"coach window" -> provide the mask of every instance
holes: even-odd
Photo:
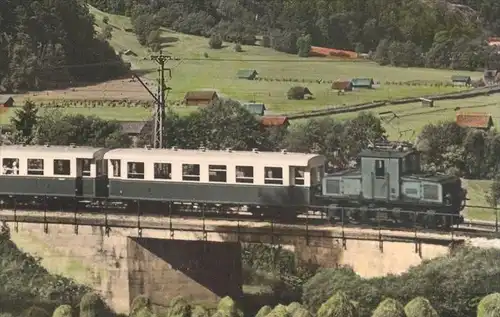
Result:
[[[121,164],[120,160],[119,160],[113,159],[115,160],[111,160],[111,163],[113,167],[113,176],[116,177],[121,177]]]
[[[182,179],[185,181],[200,181],[200,165],[198,164],[184,164],[182,165],[183,169]]]
[[[53,171],[54,175],[70,175],[70,160],[65,160],[59,159],[53,161]]]
[[[91,176],[91,160],[89,159],[83,159],[82,162],[82,176]],[[101,164],[97,164],[97,166],[99,165]]]
[[[9,158],[4,158],[2,162],[2,174],[7,175],[18,175],[19,173],[19,159]]]
[[[27,174],[30,175],[44,175],[44,163],[43,159],[28,159],[27,162]]]
[[[134,179],[144,179],[144,163],[140,162],[128,162],[127,167],[128,167],[127,174],[127,178]]]
[[[281,167],[265,167],[265,184],[283,184],[283,171]]]
[[[296,185],[304,185],[305,183],[305,167],[294,167],[294,174],[295,172],[294,183]]]
[[[254,175],[254,170],[253,166],[236,166],[236,182],[239,183],[253,183]]]
[[[212,182],[227,182],[227,167],[224,165],[209,165],[209,181]]]
[[[171,179],[171,164],[169,163],[154,163],[154,178],[157,179]]]
[[[375,160],[375,176],[378,177],[385,177],[385,161],[383,160]]]

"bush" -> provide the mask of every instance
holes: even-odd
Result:
[[[291,302],[287,307],[287,312],[291,315],[289,316],[293,316],[296,311],[301,308],[302,308],[301,304],[297,302]]]
[[[52,315],[52,317],[72,317],[73,314],[73,310],[71,306],[69,305],[61,305],[55,309]]]
[[[436,311],[427,299],[423,297],[416,297],[407,304],[404,308],[407,317],[439,317]]]
[[[209,311],[205,308],[201,306],[198,305],[193,308],[191,313],[191,317],[209,317],[210,315]],[[260,316],[263,317],[265,316]]]
[[[272,309],[270,306],[266,305],[267,306],[263,306],[257,313],[255,317],[264,317],[268,316]]]
[[[286,308],[286,306],[279,304],[266,316],[269,317],[291,317]]]
[[[344,292],[338,292],[324,303],[321,306],[317,313],[317,317],[356,317],[357,313],[355,308]]]
[[[243,50],[241,45],[239,44],[235,44],[234,49],[235,52],[242,52]]]
[[[168,317],[189,317],[191,313],[191,307],[187,301],[182,297],[180,296],[176,296],[170,301],[168,311]]]
[[[494,293],[484,297],[480,302],[477,309],[477,317],[496,317],[500,316],[500,293]]]
[[[104,317],[107,313],[105,305],[100,296],[91,292],[84,295],[81,300],[80,305],[80,313],[79,317]]]
[[[232,300],[229,296],[225,296],[227,297],[222,298],[219,303],[217,307],[217,311],[222,313],[226,316],[233,317],[243,317],[243,313],[237,306],[233,299]]]
[[[104,24],[108,24],[109,22],[109,17],[105,16],[106,17],[103,17],[102,21]]]
[[[22,317],[50,317],[49,313],[45,310],[41,308],[34,306],[32,306],[24,311],[22,315]]]
[[[405,317],[405,314],[403,306],[398,301],[391,298],[388,298],[384,300],[384,301],[380,303],[373,313],[372,317]]]
[[[145,295],[140,295],[133,299],[130,310],[130,316],[136,316],[137,313],[143,309],[146,308],[150,310],[151,308],[151,303],[149,298]]]
[[[312,317],[312,315],[309,311],[304,308],[300,307],[295,311],[291,317]]]
[[[209,42],[209,47],[212,49],[220,49],[222,48],[223,42],[221,36],[218,34],[214,34],[210,37]]]

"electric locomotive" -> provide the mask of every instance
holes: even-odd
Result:
[[[323,177],[321,193],[317,197],[316,204],[329,206],[328,211],[328,216],[335,220],[364,222],[383,219],[408,224],[420,223],[425,225],[449,227],[450,225],[462,223],[464,219],[459,213],[465,208],[467,191],[463,188],[459,177],[436,173],[426,173],[421,171],[420,154],[410,143],[403,143],[385,142],[372,145],[360,153],[358,159],[361,165],[357,168],[339,171]]]

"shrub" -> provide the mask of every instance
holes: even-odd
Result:
[[[82,298],[80,302],[80,313],[79,317],[102,317],[106,315],[106,310],[105,305],[100,296],[94,293],[90,292],[90,293],[85,294]]]
[[[346,294],[342,292],[338,292],[324,303],[322,304],[317,313],[317,317],[356,317],[357,313],[355,307],[348,298]]]
[[[102,21],[104,24],[108,24],[109,22],[109,17],[105,16],[106,17],[103,17]]]
[[[404,309],[400,302],[391,298],[387,298],[379,304],[373,313],[372,317],[406,317],[405,314]]]
[[[209,317],[210,315],[209,311],[205,308],[203,306],[199,306],[199,305],[193,308],[191,313],[191,317]],[[260,316],[263,317],[265,316]]]
[[[267,306],[263,306],[257,313],[255,317],[264,317],[268,316],[272,309],[270,306],[266,305]]]
[[[49,313],[45,310],[41,308],[34,306],[31,307],[27,309],[22,313],[22,317],[50,317]]]
[[[229,296],[225,296],[227,297],[222,298],[219,303],[217,307],[217,311],[222,313],[226,316],[235,317],[243,317],[243,313],[237,306],[233,299],[232,300]]]
[[[291,317],[312,317],[312,315],[309,311],[302,307],[301,307],[296,310],[295,311]]]
[[[291,302],[287,307],[287,311],[292,317],[296,311],[301,308],[302,308],[301,304],[297,302]]]
[[[407,317],[439,317],[436,311],[427,299],[423,297],[416,297],[407,304],[404,308]]]
[[[135,298],[134,299],[131,305],[130,312],[130,316],[136,316],[137,313],[144,308],[151,309],[151,304],[150,300],[147,296],[143,295],[140,295]]]
[[[242,52],[243,50],[240,44],[235,44],[234,47],[234,51],[237,52]]]
[[[189,317],[191,313],[191,307],[185,299],[180,296],[176,296],[170,301],[169,306],[168,313],[167,317]]]
[[[484,297],[480,302],[477,309],[477,317],[495,317],[500,316],[500,293],[494,293]]]
[[[266,316],[269,317],[291,317],[286,308],[286,306],[279,304]]]
[[[69,305],[61,305],[55,309],[53,313],[52,317],[72,317],[73,313],[73,310],[71,306]]]
[[[222,47],[223,42],[221,36],[218,34],[214,34],[210,37],[209,42],[209,47],[212,49],[221,49]]]

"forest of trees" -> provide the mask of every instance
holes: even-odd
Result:
[[[115,52],[108,43],[97,38],[93,25],[93,18],[90,14],[87,7],[78,0],[56,0],[48,1],[26,0],[2,0],[0,4],[0,93],[31,89],[44,89],[71,85],[76,82],[93,82],[110,79],[122,75],[128,71],[128,67]]]
[[[233,1],[215,0],[159,0],[154,2],[146,0],[85,0],[103,11],[131,16],[138,37],[145,42],[149,34],[160,26],[168,27],[180,32],[208,37],[216,34],[226,41],[249,45],[255,44],[257,35],[264,35],[261,45],[270,46],[279,51],[295,54],[300,53],[302,44],[307,40],[313,45],[366,52],[373,52],[373,58],[381,64],[390,64],[398,66],[423,66],[440,68],[471,69],[486,67],[497,67],[498,57],[494,50],[486,45],[486,37],[500,33],[500,23],[497,18],[500,13],[500,2],[493,0],[459,0],[452,2],[440,1],[383,0],[379,1],[351,0],[316,0],[310,1],[288,0],[237,0]]]

